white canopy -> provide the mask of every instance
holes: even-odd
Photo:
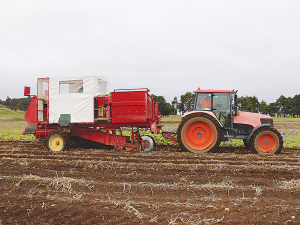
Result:
[[[94,97],[100,95],[109,94],[109,82],[102,76],[85,76],[83,77],[69,77],[53,78],[49,78],[49,123],[58,123],[61,114],[71,114],[71,123],[83,123],[94,122]]]

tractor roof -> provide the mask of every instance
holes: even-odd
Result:
[[[201,89],[199,88],[194,92],[199,93],[231,93],[234,91],[230,90],[220,90],[208,89],[204,90],[206,89]]]

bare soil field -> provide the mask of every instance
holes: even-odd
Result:
[[[70,150],[65,152],[48,152],[40,142],[12,141],[0,141],[0,224],[300,224],[300,153],[296,150],[284,149],[280,155],[265,157],[255,154],[247,154],[246,148],[220,147],[220,153],[200,154],[195,154],[187,152],[177,152],[176,146],[159,146],[152,152],[131,152],[92,146]]]
[[[32,141],[0,141],[0,225],[5,224],[300,224],[300,143],[299,139],[300,131],[300,118],[275,118],[274,123],[277,129],[288,134],[287,148],[283,149],[282,154],[266,157],[251,153],[244,147],[229,147],[223,144],[219,149],[220,153],[198,154],[187,152],[178,152],[178,145],[158,145],[152,152],[135,152],[115,150],[95,144],[85,143],[78,148],[63,152],[50,152],[45,149],[42,142]],[[19,133],[28,125],[23,118],[0,118],[0,130]],[[164,117],[162,121],[165,130],[176,131],[181,117]],[[20,138],[15,134],[11,134],[11,138]]]

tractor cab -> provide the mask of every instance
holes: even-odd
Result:
[[[223,127],[232,128],[233,126],[233,122],[232,118],[237,115],[237,109],[236,92],[228,90],[211,90],[213,89],[206,90],[202,90],[198,89],[195,94],[195,102],[194,107],[195,105],[194,111],[211,111],[219,121],[220,123]]]

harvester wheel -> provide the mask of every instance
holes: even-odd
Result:
[[[47,148],[51,151],[60,151],[67,150],[69,147],[70,142],[68,137],[66,133],[59,131],[55,131],[51,133],[50,133],[47,138],[46,141]]]
[[[250,140],[250,148],[253,152],[257,152],[258,154],[265,155],[279,154],[281,151],[283,147],[283,141],[280,133],[275,129],[271,127],[263,127],[256,131],[253,135]]]
[[[140,141],[138,140],[136,140],[133,145],[133,150],[137,152],[143,151],[143,147],[144,148]]]
[[[154,139],[150,136],[141,136],[142,141],[145,143],[144,147],[144,151],[150,151],[154,148],[155,144],[155,143]]]
[[[198,153],[215,152],[220,143],[221,139],[221,127],[217,120],[212,116],[208,114],[204,113],[196,113],[188,115],[184,120],[182,120],[179,126],[177,131],[177,135],[179,146],[179,148],[193,152]]]

